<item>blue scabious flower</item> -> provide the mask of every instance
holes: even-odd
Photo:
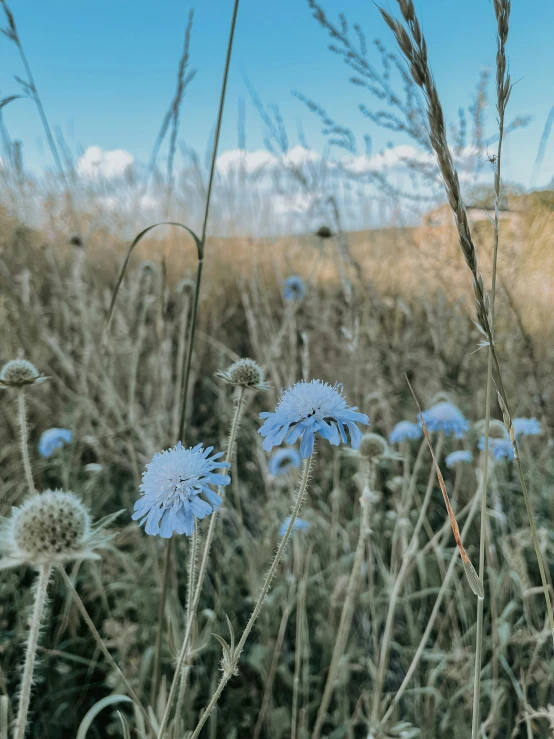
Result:
[[[230,483],[230,475],[213,472],[219,468],[228,468],[230,464],[218,461],[224,452],[220,452],[210,457],[213,447],[203,448],[202,444],[187,449],[179,442],[176,446],[155,455],[144,471],[140,488],[143,495],[136,501],[132,518],[145,524],[145,532],[150,535],[159,535],[163,538],[170,538],[173,533],[192,535],[194,528],[194,518],[201,519],[211,514],[222,502],[220,496],[212,490],[210,486],[224,486]],[[202,493],[208,502],[200,497]]]
[[[400,443],[406,440],[416,440],[422,438],[422,430],[418,424],[404,420],[397,423],[394,427],[389,436],[390,443]]]
[[[435,404],[429,409],[422,412],[422,417],[429,432],[442,432],[447,436],[453,435],[454,437],[459,439],[463,438],[469,427],[469,423],[458,408],[450,402],[444,401]]]
[[[53,454],[55,450],[61,448],[67,443],[71,443],[73,439],[73,435],[72,431],[64,428],[50,428],[43,432],[39,440],[38,449],[40,455],[45,458],[49,458]]]
[[[298,275],[291,275],[285,279],[283,289],[283,296],[286,301],[299,301],[304,297],[306,290],[304,280]]]
[[[445,460],[447,467],[451,469],[455,467],[459,464],[466,463],[471,463],[473,460],[473,454],[469,451],[463,450],[459,450],[451,453],[447,456]]]
[[[540,435],[542,432],[542,428],[540,422],[535,417],[531,418],[525,418],[521,417],[519,418],[514,418],[512,422],[516,436],[516,437],[527,435]]]
[[[310,524],[307,520],[297,518],[294,523],[292,531],[299,530],[306,530],[310,528]],[[282,538],[286,532],[290,522],[291,518],[289,515],[283,522],[279,530],[279,534]]]
[[[299,468],[301,461],[301,457],[299,453],[296,449],[292,448],[284,449],[278,449],[270,458],[268,467],[271,475],[277,477],[285,474],[292,468]]]
[[[342,394],[342,385],[332,386],[319,380],[298,382],[283,393],[274,412],[262,412],[259,417],[266,419],[259,432],[265,439],[262,447],[268,451],[286,441],[292,445],[302,436],[300,452],[302,458],[308,458],[312,453],[314,448],[315,434],[318,432],[333,445],[347,442],[346,429],[350,434],[351,445],[355,449],[359,448],[362,434],[355,423],[369,424],[368,416],[357,411],[357,408],[348,406]]]
[[[488,447],[490,453],[494,459],[498,460],[505,459],[512,460],[514,457],[514,452],[512,444],[506,431],[506,438],[501,438],[489,437]],[[478,443],[478,447],[482,452],[484,449],[485,441],[485,437],[481,436]]]

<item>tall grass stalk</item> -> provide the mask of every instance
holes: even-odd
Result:
[[[274,577],[302,506],[306,493],[311,471],[314,453],[304,461],[303,468],[295,502],[287,529],[279,545],[266,576],[251,617],[245,627],[238,644],[234,647],[233,641],[224,652],[222,663],[223,673],[217,688],[202,715],[190,739],[197,739],[204,725],[218,701],[222,693],[232,676],[236,674],[239,660],[249,635],[260,613]]]
[[[331,661],[313,732],[312,739],[319,739],[326,717],[328,707],[332,697],[335,686],[335,681],[340,661],[345,649],[351,626],[354,612],[355,599],[359,586],[366,544],[369,534],[369,524],[370,504],[372,493],[370,483],[372,462],[361,457],[362,491],[360,498],[361,515],[359,535],[354,559],[339,624],[333,649]]]
[[[501,201],[501,165],[505,112],[510,93],[510,79],[506,72],[505,44],[508,36],[509,26],[510,0],[494,0],[494,9],[497,21],[497,40],[496,75],[497,103],[499,134],[494,181],[495,199],[494,236],[492,266],[492,279],[490,303],[490,317],[491,331],[494,332],[494,315],[499,236],[500,227],[499,220],[499,213]],[[482,469],[483,482],[481,495],[479,577],[484,590],[486,538],[487,532],[486,520],[489,454],[489,428],[491,412],[491,397],[493,374],[493,346],[489,343],[486,388],[485,434]],[[480,694],[484,620],[484,599],[479,598],[477,602],[475,667],[472,717],[472,739],[477,739],[480,725]]]
[[[186,358],[183,369],[180,421],[179,422],[179,440],[183,441],[185,434],[185,428],[192,358],[198,314],[198,307],[204,260],[204,250],[206,238],[210,203],[214,179],[218,147],[232,50],[237,16],[239,4],[239,0],[235,0],[223,76],[210,168],[202,229],[200,240],[195,237],[198,253],[197,271],[195,289],[188,333],[188,342]],[[163,613],[165,609],[165,598],[167,591],[167,579],[169,571],[169,567],[164,567],[164,576],[162,584],[162,592],[164,596],[161,601],[162,618],[158,623],[158,630],[160,642],[157,646],[155,659],[159,662],[159,654],[161,646],[161,634],[163,627]],[[164,721],[167,722],[170,705],[169,700]],[[182,662],[175,675],[178,681]],[[167,549],[171,549],[171,539],[167,545]],[[170,554],[166,553],[166,562]],[[174,677],[172,688],[176,682]]]
[[[207,569],[210,551],[215,529],[216,522],[218,518],[217,511],[214,511],[210,517],[210,521],[205,540],[193,599],[188,612],[185,633],[177,662],[175,671],[159,732],[159,739],[161,739],[168,724],[171,710],[183,666],[189,654],[192,631]],[[244,386],[239,386],[234,415],[229,434],[225,461],[230,463],[232,459],[242,412],[246,390]],[[218,494],[223,498],[225,494],[221,487]],[[176,717],[177,722],[180,717]]]
[[[554,615],[542,555],[539,544],[533,514],[519,455],[518,445],[513,427],[509,403],[497,354],[491,322],[489,295],[485,291],[483,277],[478,266],[477,253],[472,239],[467,211],[461,195],[459,180],[448,144],[442,107],[428,62],[426,43],[417,18],[412,0],[397,0],[408,30],[380,6],[381,15],[393,33],[401,51],[408,61],[411,75],[425,95],[431,143],[436,155],[448,200],[454,215],[462,253],[473,278],[473,287],[478,328],[485,337],[491,352],[493,364],[493,376],[499,403],[503,411],[504,422],[508,430],[514,451],[514,459],[521,486],[532,535],[552,635],[554,641]]]
[[[48,564],[42,564],[39,569],[37,580],[35,584],[35,598],[33,612],[30,623],[26,647],[24,666],[19,696],[18,709],[14,730],[14,739],[24,739],[26,728],[33,681],[33,676],[39,636],[47,600],[47,591],[52,567]]]

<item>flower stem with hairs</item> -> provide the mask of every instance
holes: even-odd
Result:
[[[312,466],[313,454],[305,460],[294,506],[287,529],[280,543],[264,581],[262,588],[251,616],[236,647],[232,644],[224,653],[222,663],[223,673],[217,688],[202,715],[190,739],[197,739],[204,725],[218,701],[229,680],[236,672],[239,660],[245,644],[262,608],[274,577],[302,506],[306,492]]]
[[[14,731],[14,739],[24,739],[29,708],[38,640],[44,614],[45,605],[47,601],[47,591],[51,570],[51,564],[42,564],[39,569],[38,576],[35,586],[35,600],[27,642],[24,666],[19,697],[18,709]]]

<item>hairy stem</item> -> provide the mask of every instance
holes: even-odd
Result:
[[[38,640],[47,598],[47,591],[51,568],[50,564],[44,564],[40,566],[35,588],[35,599],[32,617],[27,642],[24,666],[19,697],[18,709],[14,731],[14,739],[24,739],[26,729],[31,693]]]
[[[280,543],[264,582],[253,612],[232,655],[232,662],[224,672],[216,690],[201,717],[190,739],[197,739],[205,723],[218,701],[228,682],[235,672],[239,659],[252,628],[259,615],[289,539],[302,506],[306,491],[311,469],[313,457],[313,453],[304,463],[301,479],[297,493],[297,497],[287,529]]]
[[[165,710],[158,735],[159,739],[161,739],[167,726],[172,705],[179,682],[180,674],[188,654],[193,625],[201,594],[217,519],[217,510],[210,515],[210,521],[203,549],[193,601],[188,613],[185,634],[179,655]],[[241,416],[245,393],[245,387],[241,386],[236,404],[235,411],[228,439],[226,462],[230,462],[232,458]],[[225,494],[221,488],[218,492],[222,498]]]
[[[18,417],[20,436],[20,446],[24,470],[26,481],[31,495],[36,493],[30,462],[28,448],[28,430],[26,406],[25,395],[25,391],[22,387],[18,392]]]

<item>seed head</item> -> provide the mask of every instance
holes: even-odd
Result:
[[[30,362],[24,359],[14,359],[6,363],[0,370],[0,385],[7,387],[16,387],[20,388],[27,386],[38,384],[49,378],[39,375],[35,366]]]
[[[70,492],[48,490],[43,493],[36,494],[27,499],[21,507],[12,509],[12,515],[3,521],[0,531],[0,552],[4,555],[0,561],[0,569],[25,564],[36,566],[68,561],[74,559],[99,558],[94,549],[104,546],[112,537],[105,534],[103,530],[119,513],[109,516],[93,529],[91,516],[88,510],[74,493]]]
[[[358,451],[358,455],[369,460],[375,460],[386,456],[388,452],[388,445],[385,439],[379,435],[374,433],[366,433],[362,437]]]
[[[264,372],[258,363],[251,359],[247,358],[243,358],[232,364],[227,370],[216,372],[216,375],[230,384],[258,390],[266,390],[270,387],[264,380]]]
[[[509,439],[507,430],[503,422],[497,419],[490,419],[489,424],[489,437],[497,439]],[[481,434],[485,434],[485,428],[486,424],[485,419],[481,420],[475,424],[476,430]]]

